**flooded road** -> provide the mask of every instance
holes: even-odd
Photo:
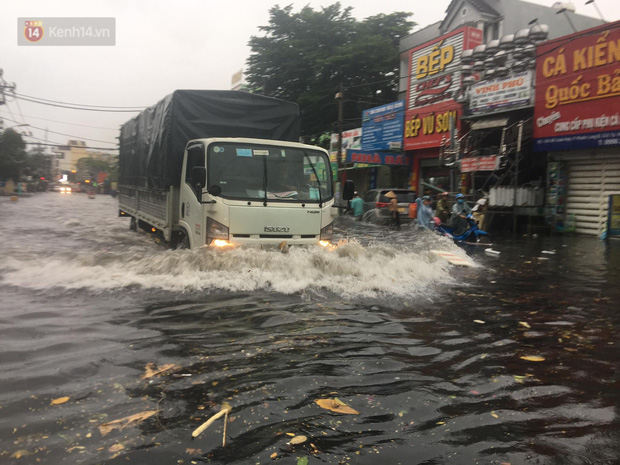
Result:
[[[292,248],[289,255],[260,249],[172,251],[154,243],[147,235],[129,231],[128,219],[117,218],[117,202],[109,197],[44,193],[13,202],[0,197],[0,463],[15,464],[348,464],[615,464],[620,462],[618,303],[620,299],[620,243],[581,237],[499,239],[492,247],[501,254],[489,255],[482,248],[460,249],[446,239],[405,227],[399,232],[338,217],[336,232],[342,243],[336,250]],[[471,256],[476,267],[457,269],[430,252],[435,249]],[[193,440],[191,432],[226,404],[231,406],[226,432],[222,418]]]

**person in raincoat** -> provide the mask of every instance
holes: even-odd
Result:
[[[442,192],[436,206],[435,215],[443,223],[448,223],[450,219],[450,206],[448,200],[448,192]]]
[[[392,191],[387,192],[384,197],[390,198],[389,209],[393,225],[395,225],[396,229],[400,229],[400,217],[398,209],[397,195]]]
[[[361,221],[363,213],[363,207],[364,203],[362,199],[357,191],[355,191],[354,194],[354,198],[351,200],[350,205],[353,211],[353,215],[354,217],[357,221]]]
[[[463,194],[460,193],[456,195],[456,203],[452,206],[451,215],[451,220],[450,225],[454,230],[453,235],[457,236],[465,232],[469,227],[469,223],[466,217],[472,213],[470,206],[466,202]]]
[[[434,230],[434,214],[431,205],[432,200],[430,196],[426,195],[421,198],[416,198],[417,210],[417,224],[422,227],[426,228],[430,230]]]

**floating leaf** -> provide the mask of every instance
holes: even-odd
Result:
[[[336,398],[332,399],[319,399],[315,401],[321,408],[344,414],[352,414],[356,415],[360,413],[347,405],[343,402]]]
[[[51,405],[57,405],[65,403],[71,398],[69,397],[61,397],[51,401]]]
[[[271,459],[275,459],[277,456],[278,455],[277,452],[275,452],[271,454],[270,457]]]
[[[485,321],[476,319],[477,320],[472,320],[476,323],[481,324],[485,324]]]
[[[540,362],[545,360],[545,358],[541,356],[531,355],[527,355],[529,356],[521,356],[520,358],[524,360],[535,362]]]
[[[293,437],[295,436],[295,433],[286,433],[286,435]]]
[[[109,422],[103,424],[99,426],[100,433],[105,436],[113,430],[116,429],[121,430],[135,423],[138,423],[158,413],[155,409],[151,411],[146,411],[126,417]]]
[[[117,443],[108,448],[108,451],[111,453],[119,452],[120,451],[124,449],[125,449],[124,445],[119,443]]]
[[[495,418],[499,418],[499,417],[493,410],[491,413],[491,417],[492,416]]]
[[[297,465],[308,465],[308,458],[306,457],[300,457],[299,459],[298,457]]]
[[[11,455],[11,458],[19,459],[22,457],[26,456],[31,455],[31,452],[23,449],[15,452]]]
[[[294,445],[301,444],[307,441],[307,437],[303,435],[299,435],[292,438],[289,442],[289,444]]]
[[[519,324],[529,329],[532,327],[526,322],[521,321],[520,323],[519,321]]]
[[[176,364],[167,364],[160,366],[162,367],[157,367],[154,363],[150,362],[145,366],[145,373],[141,378],[142,380],[151,378],[152,377],[163,373],[175,369],[175,370],[179,368]]]

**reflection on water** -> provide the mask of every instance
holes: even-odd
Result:
[[[128,230],[125,220],[114,218],[114,200],[100,197],[94,210],[86,197],[42,195],[15,204],[2,203],[0,234],[5,260],[0,276],[0,366],[4,375],[0,390],[0,456],[2,463],[272,463],[342,463],[365,464],[513,463],[586,464],[614,463],[619,455],[617,355],[619,247],[587,238],[543,238],[497,242],[498,257],[468,249],[478,268],[452,268],[428,252],[437,248],[465,254],[446,240],[407,227],[398,232],[341,218],[336,230],[345,244],[335,251],[294,249],[287,255],[259,249],[228,251],[169,251]],[[190,433],[225,402],[232,404],[226,447],[222,447],[222,420],[192,441]],[[158,414],[103,435],[100,425],[150,410]],[[346,416],[320,408],[315,400],[336,397],[360,413]],[[143,380],[149,362],[170,370]],[[289,445],[292,434],[309,438],[300,445]]]

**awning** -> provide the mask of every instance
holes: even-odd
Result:
[[[473,130],[491,129],[494,128],[505,127],[508,125],[509,119],[508,117],[497,117],[495,118],[485,118],[472,122],[470,127],[472,131]]]

